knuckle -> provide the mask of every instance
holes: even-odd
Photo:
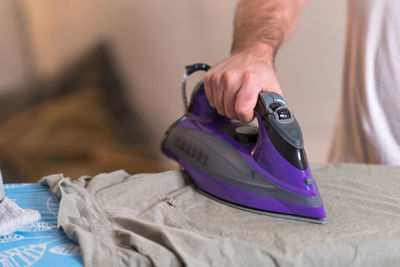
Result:
[[[204,84],[207,88],[209,86],[211,78],[211,74],[210,73],[206,73],[204,77]]]
[[[246,72],[243,76],[243,82],[246,83],[251,83],[254,79],[254,74],[250,72]]]
[[[228,71],[224,73],[222,77],[223,80],[226,85],[230,85],[232,82],[233,81],[234,73],[230,71]]]
[[[209,70],[208,72],[206,72],[204,76],[204,80],[208,80],[206,81],[210,80],[211,76],[212,78],[212,74]]]
[[[221,75],[219,74],[214,74],[211,79],[212,80],[214,84],[218,85],[220,81],[221,77]]]

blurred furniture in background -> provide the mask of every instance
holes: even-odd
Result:
[[[158,146],[151,144],[148,137],[146,124],[127,103],[123,84],[117,74],[106,45],[99,45],[77,62],[73,64],[54,79],[32,85],[26,88],[0,97],[0,151],[1,167],[6,177],[24,178],[23,181],[35,182],[41,177],[48,174],[61,172],[68,176],[76,178],[82,175],[93,175],[98,173],[122,168],[131,173],[140,172],[154,172],[163,170],[169,167],[157,159],[160,155]]]

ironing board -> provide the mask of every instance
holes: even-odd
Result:
[[[63,231],[57,229],[57,216],[59,204],[55,197],[50,192],[48,186],[39,184],[5,184],[5,192],[8,198],[16,202],[20,207],[38,210],[42,216],[41,220],[25,227],[20,231],[16,232],[12,235],[0,236],[0,267],[18,266],[66,266],[70,267],[83,266],[80,249],[76,244],[69,240]]]

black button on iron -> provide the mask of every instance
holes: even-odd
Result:
[[[284,108],[282,109],[281,109],[277,111],[279,119],[287,119],[291,118],[291,114],[289,110],[285,108]]]
[[[270,108],[274,111],[281,106],[281,104],[276,102],[270,104]]]

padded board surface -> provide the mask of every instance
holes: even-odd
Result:
[[[66,266],[70,267],[83,266],[80,248],[66,236],[63,231],[57,229],[57,216],[59,205],[58,201],[51,193],[48,186],[37,184],[5,184],[5,192],[7,197],[14,201],[24,209],[35,209],[39,211],[42,217],[40,221],[27,226],[11,235],[0,236],[0,267],[9,266]]]

